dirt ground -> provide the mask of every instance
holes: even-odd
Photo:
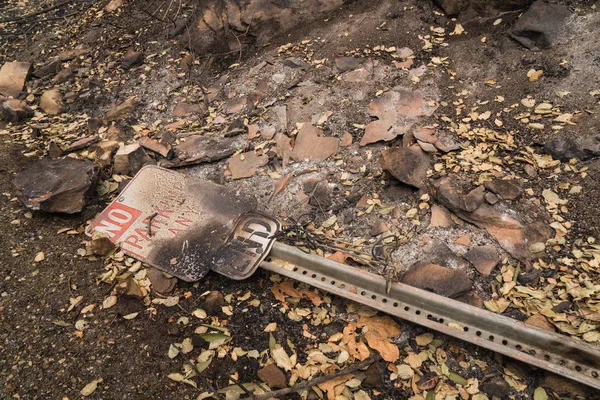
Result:
[[[204,393],[222,390],[221,398],[238,398],[236,382],[256,384],[275,342],[297,356],[297,364],[309,364],[310,354],[350,324],[371,313],[341,298],[318,292],[325,304],[316,307],[306,297],[290,303],[277,300],[271,290],[280,278],[260,270],[246,281],[231,281],[213,273],[197,284],[180,281],[168,296],[180,299],[174,307],[151,303],[166,296],[152,292],[144,300],[119,296],[116,306],[105,307],[115,285],[99,280],[114,264],[137,273],[140,269],[130,257],[117,260],[86,255],[84,229],[117,192],[96,197],[82,213],[71,216],[26,210],[15,196],[14,176],[46,154],[50,139],[64,144],[86,135],[87,118],[103,118],[107,109],[135,94],[143,105],[118,126],[131,141],[137,128],[164,133],[166,124],[179,121],[171,115],[178,102],[197,102],[224,76],[227,83],[218,101],[197,120],[185,122],[179,130],[217,134],[224,127],[207,124],[211,111],[230,122],[234,118],[223,111],[228,101],[253,92],[260,81],[266,81],[273,104],[285,104],[291,132],[297,122],[315,120],[332,111],[322,126],[325,135],[342,139],[347,131],[354,141],[326,161],[304,161],[286,165],[276,156],[258,175],[233,181],[226,170],[227,160],[181,169],[185,173],[246,191],[259,199],[259,210],[271,215],[295,217],[314,212],[316,227],[335,215],[345,238],[375,241],[369,233],[377,222],[384,222],[394,234],[405,235],[416,223],[403,215],[419,207],[417,232],[400,250],[398,274],[429,255],[422,255],[423,243],[437,237],[458,255],[464,250],[455,241],[467,234],[474,245],[494,245],[505,260],[513,260],[486,231],[468,223],[427,230],[430,220],[429,205],[419,208],[430,188],[407,188],[383,172],[377,160],[387,146],[402,145],[403,138],[363,147],[357,145],[372,119],[367,110],[372,100],[391,89],[414,84],[438,109],[419,123],[450,130],[471,112],[487,110],[504,122],[499,131],[514,133],[514,148],[493,148],[492,153],[503,159],[501,174],[522,180],[528,198],[509,204],[527,222],[570,221],[567,245],[548,247],[543,260],[557,265],[590,238],[600,238],[600,220],[596,206],[600,201],[598,161],[575,162],[575,170],[536,169],[536,175],[527,172],[525,163],[513,159],[543,153],[543,145],[557,135],[576,135],[581,129],[598,130],[598,100],[587,93],[600,87],[598,45],[589,32],[599,32],[600,13],[593,1],[565,1],[574,14],[554,49],[532,53],[507,37],[519,13],[464,24],[467,35],[450,35],[457,24],[426,0],[369,2],[356,0],[317,20],[243,52],[216,56],[196,54],[192,70],[183,73],[179,66],[187,47],[181,38],[167,38],[164,24],[146,20],[139,12],[140,2],[131,2],[122,13],[101,15],[106,2],[82,1],[56,13],[44,24],[4,26],[0,61],[20,60],[43,64],[49,55],[78,46],[91,47],[93,55],[62,88],[72,94],[65,116],[53,118],[38,115],[24,125],[0,124],[0,374],[2,399],[78,399],[85,386],[96,380],[97,386],[87,398],[108,399],[204,399]],[[600,398],[585,387],[483,349],[396,319],[401,334],[391,340],[403,355],[424,354],[423,367],[414,367],[412,384],[400,383],[394,368],[382,361],[357,374],[358,386],[346,388],[357,399],[359,391],[373,399],[414,399],[487,398],[532,399],[537,388],[544,388],[549,398]],[[527,129],[511,113],[526,96],[551,103],[565,112],[584,112],[584,125],[564,125],[560,131]],[[333,69],[335,58],[380,45],[412,48],[414,66],[409,70],[393,68],[390,54],[372,54],[373,65],[367,76],[353,81]],[[463,138],[463,148],[454,153],[436,154],[434,162],[448,165],[427,174],[430,182],[458,170],[468,189],[480,183],[487,171],[476,169],[468,149],[488,144],[485,138]],[[183,383],[168,376],[186,370],[211,345],[201,337],[209,326],[227,329],[232,341],[220,349],[208,368]],[[467,272],[479,302],[497,300],[503,274],[519,262],[506,261],[489,277],[479,276],[470,266]],[[309,177],[332,184],[332,205],[327,209],[310,204],[302,186]],[[365,214],[354,207],[362,195],[381,200],[400,214]],[[558,215],[541,199],[544,188],[569,198],[568,210]],[[146,56],[143,65],[126,72],[117,66],[129,49],[142,50]],[[220,292],[226,301],[206,317],[197,319],[192,312],[206,306],[207,293]],[[431,51],[422,51],[432,27],[445,27],[445,46],[434,46]],[[296,61],[327,59],[323,68],[299,69],[283,62],[291,56]],[[272,197],[274,180],[289,173],[295,177],[281,194]],[[42,78],[27,85],[36,97],[55,83]],[[22,15],[21,3],[8,1],[1,5],[4,16]],[[504,313],[521,321],[530,316],[530,309],[514,306]],[[170,356],[173,345],[191,339],[193,351]],[[544,69],[543,82],[531,82],[526,75],[529,69]],[[441,363],[458,375],[457,380],[442,378]],[[289,311],[310,310],[307,318],[291,319]],[[299,51],[277,51],[288,43],[297,44]],[[598,271],[587,271],[593,285],[598,285]],[[555,268],[543,271],[545,278],[559,277]],[[432,332],[431,347],[417,343]],[[103,181],[115,182],[109,171],[103,171]],[[265,144],[248,141],[247,151]],[[580,193],[567,194],[571,186],[580,186]],[[272,333],[264,330],[271,322],[278,326]],[[568,97],[556,97],[559,91],[572,91]],[[480,124],[493,129],[493,118]],[[553,296],[553,307],[563,301]],[[256,349],[258,358],[246,355]],[[254,76],[250,71],[263,63]],[[322,314],[326,322],[314,322]],[[338,354],[324,352],[334,360]],[[296,393],[285,398],[302,398]]]

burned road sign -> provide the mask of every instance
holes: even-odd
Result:
[[[276,220],[256,214],[241,216],[255,210],[257,204],[255,199],[212,182],[191,178],[177,172],[153,166],[149,166],[142,169],[111,204],[96,218],[86,231],[89,236],[95,231],[106,234],[112,242],[119,243],[125,253],[186,281],[195,281],[204,277],[209,270],[213,269],[228,276],[249,276],[268,253],[279,224]],[[239,229],[234,229],[236,222]]]

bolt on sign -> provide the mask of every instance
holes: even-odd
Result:
[[[254,212],[258,203],[254,198],[208,181],[188,177],[177,172],[154,166],[146,166],[138,173],[115,200],[97,217],[85,232],[91,236],[93,232],[105,234],[112,242],[120,244],[122,250],[127,254],[186,281],[194,281],[202,279],[210,269],[236,279],[243,279],[252,274],[271,249],[275,234],[280,226],[276,220]]]

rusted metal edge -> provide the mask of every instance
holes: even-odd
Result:
[[[544,369],[600,390],[600,349],[565,336],[545,331],[519,321],[490,312],[473,306],[400,283],[392,284],[389,293],[386,293],[386,281],[384,277],[305,252],[287,245],[275,242],[267,260],[261,264],[262,268],[311,285],[315,287],[369,306],[384,312],[488,349],[515,359]],[[287,268],[271,262],[274,259],[279,259],[294,266]]]

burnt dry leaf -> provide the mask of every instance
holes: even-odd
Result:
[[[291,173],[286,175],[278,181],[276,182],[274,186],[273,197],[278,195],[280,193],[288,186],[291,181],[293,177],[293,173],[292,175]]]
[[[438,375],[434,372],[430,372],[425,374],[417,381],[417,386],[421,392],[422,391],[429,390],[435,388],[440,378],[440,375]]]

